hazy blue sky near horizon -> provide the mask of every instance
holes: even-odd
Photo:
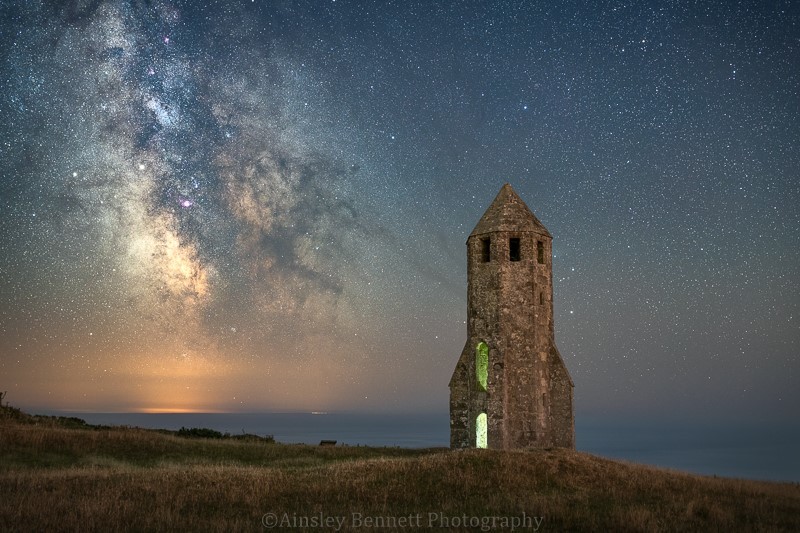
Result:
[[[796,422],[800,386],[800,4],[788,1],[600,2],[110,1],[84,2],[0,2],[0,162],[0,388],[21,408],[83,411],[447,411],[448,379],[466,338],[466,237],[505,181],[510,183],[554,236],[555,340],[574,379],[577,415],[587,417]]]

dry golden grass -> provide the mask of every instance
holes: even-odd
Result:
[[[372,517],[394,526],[377,530],[426,529],[428,525],[442,526],[439,516],[479,521],[475,524],[502,526],[501,517],[542,517],[539,531],[729,531],[787,531],[800,529],[800,485],[702,477],[613,461],[567,450],[505,452],[486,450],[459,451],[297,446],[228,440],[184,439],[169,434],[137,429],[67,429],[54,424],[34,424],[0,420],[0,531],[43,531],[186,530],[219,531],[264,530],[263,515],[306,526],[290,530],[319,530],[312,521],[319,518],[344,519],[344,529],[358,529],[358,517]]]

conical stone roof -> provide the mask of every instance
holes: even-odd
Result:
[[[505,183],[489,207],[485,212],[469,236],[478,235],[495,232],[531,232],[542,233],[552,238],[551,234],[531,211],[525,203],[513,189],[510,184]]]

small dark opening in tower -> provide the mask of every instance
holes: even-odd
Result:
[[[539,294],[539,303],[540,305],[544,305],[544,299],[543,294],[541,291]]]
[[[537,241],[537,260],[539,264],[544,264],[544,246],[542,241]]]
[[[481,239],[481,262],[490,262],[491,256],[491,240],[489,237]]]
[[[520,250],[520,238],[510,238],[509,243],[509,261],[520,261],[521,257]]]

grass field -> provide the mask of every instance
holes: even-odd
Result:
[[[514,527],[521,531],[790,531],[800,529],[800,485],[703,477],[619,462],[567,450],[515,451],[330,447],[277,444],[260,438],[189,438],[167,431],[87,426],[78,420],[30,416],[10,408],[0,409],[0,531],[112,531],[116,530],[287,531],[360,530],[508,530]]]

